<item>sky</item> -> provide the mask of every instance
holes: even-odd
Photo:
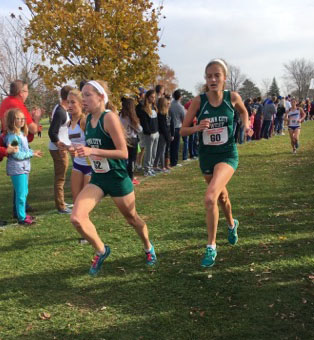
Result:
[[[314,10],[314,1],[310,0],[214,0],[169,0],[164,2],[163,14],[167,17],[160,24],[162,29],[161,42],[166,45],[166,49],[160,49],[161,60],[175,70],[180,86],[195,93],[195,84],[203,81],[204,69],[206,65],[211,59],[221,57],[231,64],[238,67],[246,76],[262,89],[263,79],[275,79],[284,92],[284,64],[296,58],[303,58],[314,61],[314,28],[313,24]]]
[[[314,28],[313,24],[314,10],[314,0],[176,0],[163,0],[163,14],[167,18],[160,20],[161,36],[161,41],[166,47],[160,49],[159,54],[162,62],[166,64],[174,70],[180,87],[196,94],[195,86],[204,80],[204,68],[211,59],[221,57],[231,64],[240,68],[241,72],[263,90],[263,80],[275,77],[281,90],[285,93],[284,64],[297,58],[303,58],[314,61]],[[18,13],[17,8],[22,5],[22,0],[0,0],[0,16],[7,15],[13,11]],[[157,5],[162,0],[153,0]]]

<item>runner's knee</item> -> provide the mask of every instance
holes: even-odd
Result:
[[[130,225],[134,227],[138,225],[138,217],[137,213],[133,213],[129,212],[128,213],[124,215],[127,221]]]
[[[217,195],[214,193],[208,193],[205,197],[205,208],[208,208],[213,206],[217,204]]]
[[[84,216],[81,214],[77,212],[72,212],[70,219],[71,222],[73,226],[77,229],[83,229],[82,226],[82,222],[84,218]],[[86,217],[85,215],[85,219],[88,219],[88,214]]]
[[[219,199],[218,197],[220,203],[222,204],[226,204],[229,198],[229,197],[227,192],[223,192],[219,195]]]

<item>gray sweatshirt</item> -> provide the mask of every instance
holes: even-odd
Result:
[[[184,119],[185,114],[185,110],[183,106],[179,101],[175,100],[174,99],[171,103],[170,110],[169,110],[171,118],[172,118],[174,126],[174,128],[180,128],[182,127],[182,123]]]

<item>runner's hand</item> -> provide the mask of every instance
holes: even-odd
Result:
[[[86,147],[82,146],[78,146],[76,149],[78,154],[78,157],[84,157],[89,156],[93,153],[92,152],[91,148]]]
[[[73,146],[70,146],[68,149],[69,152],[72,158],[73,157],[74,159],[74,157],[78,157],[78,154],[76,150]]]
[[[202,119],[198,125],[196,125],[198,131],[202,131],[206,129],[210,128],[210,123],[209,119],[203,119],[203,121]]]
[[[246,136],[252,137],[254,133],[253,129],[249,128],[246,128],[245,131]]]

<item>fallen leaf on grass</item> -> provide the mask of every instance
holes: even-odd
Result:
[[[268,305],[269,308],[273,308],[274,306],[274,304],[272,304]]]
[[[210,274],[208,275],[208,279],[210,279],[214,276],[211,274]]]
[[[307,303],[307,300],[304,298],[302,298],[302,303],[305,304]]]
[[[66,305],[70,307],[74,307],[74,305],[73,305],[69,302],[67,302]]]
[[[262,278],[257,281],[260,285],[263,281],[267,281],[271,279],[267,277],[266,278]]]
[[[205,311],[202,311],[199,313],[200,317],[204,317],[205,313]]]
[[[288,238],[284,236],[279,236],[279,238],[278,236],[279,240],[286,240]]]
[[[28,332],[33,328],[33,325],[31,324],[29,324],[26,329],[27,333]]]
[[[311,280],[314,280],[314,275],[310,275],[307,277]]]
[[[99,309],[102,311],[103,311],[107,309],[107,308],[108,307],[104,306]]]
[[[47,312],[43,312],[39,314],[39,318],[42,320],[49,320],[51,318],[51,314]]]
[[[117,269],[118,269],[124,273],[126,273],[126,271],[124,267],[117,267]]]

